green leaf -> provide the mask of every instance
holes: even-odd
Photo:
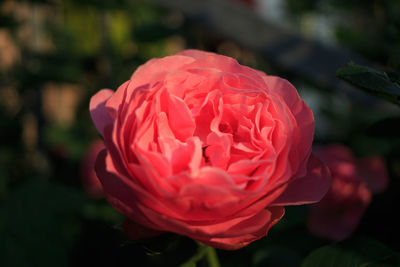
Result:
[[[399,75],[393,72],[390,72],[390,75],[382,71],[378,71],[368,67],[364,66],[358,65],[352,62],[350,62],[336,72],[336,76],[344,80],[369,93],[383,98],[396,104],[400,105],[400,86],[398,83],[398,79]]]
[[[179,266],[181,267],[196,267],[196,263],[192,261],[190,261],[185,263],[181,265]]]
[[[370,266],[368,267],[381,266],[399,266],[400,262],[400,255],[385,246],[377,241],[366,238],[357,238],[357,239],[346,241],[338,244],[325,246],[314,251],[305,258],[301,266],[302,267],[327,267],[331,266],[334,267],[338,266],[345,267]]]
[[[181,267],[191,267],[196,266],[196,263],[202,260],[206,257],[209,259],[209,266],[212,267],[219,266],[218,258],[216,254],[215,249],[200,243],[198,243],[198,247],[196,255],[195,253],[189,260],[178,266]]]

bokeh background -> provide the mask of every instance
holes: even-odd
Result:
[[[383,128],[374,126],[380,120],[399,117],[399,107],[362,92],[335,77],[335,71],[349,61],[395,72],[400,71],[400,1],[394,0],[281,0],[207,0],[202,1],[168,0],[141,1],[137,0],[34,0],[28,1],[0,0],[0,266],[180,266],[197,251],[197,244],[187,238],[170,235],[147,241],[128,241],[120,229],[123,218],[102,198],[101,191],[91,191],[86,180],[90,163],[89,149],[100,137],[89,118],[88,105],[91,95],[103,88],[115,89],[130,77],[136,68],[151,58],[169,55],[186,48],[197,48],[234,57],[241,63],[290,80],[313,110],[316,120],[316,144],[341,143],[351,148],[359,158],[377,154],[385,158],[391,183],[385,192],[374,197],[353,237],[368,238],[370,246],[400,251],[398,208],[400,204],[400,144],[399,125],[385,123]],[[331,242],[311,235],[306,228],[307,207],[288,207],[285,218],[270,230],[270,235],[241,250],[232,252],[217,251],[222,266],[299,266],[311,252]],[[197,266],[208,266],[203,259]],[[355,241],[350,247],[361,245]]]

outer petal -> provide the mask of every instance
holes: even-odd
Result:
[[[237,237],[225,238],[218,238],[212,237],[208,239],[204,240],[198,240],[201,242],[210,246],[221,249],[230,250],[234,250],[239,249],[245,246],[254,241],[266,236],[270,228],[278,222],[283,216],[285,212],[284,208],[280,207],[273,207],[267,209],[270,214],[270,219],[265,225],[262,229],[257,232],[250,234]]]
[[[183,66],[191,63],[195,60],[190,57],[182,55],[175,55],[173,56],[169,56],[162,58],[153,59],[141,66],[135,71],[131,77],[132,82],[134,83],[136,87],[150,82],[152,78],[156,73],[166,71],[171,72],[179,69]]]
[[[178,53],[177,55],[181,55],[191,57],[195,59],[200,59],[207,56],[215,55],[214,53],[202,51],[203,50],[190,49],[186,49],[188,50],[184,50]]]
[[[96,172],[102,184],[106,198],[111,205],[123,214],[129,217],[134,217],[130,215],[140,204],[152,208],[158,212],[162,212],[171,216],[175,215],[173,210],[168,209],[161,200],[152,195],[141,186],[133,181],[132,177],[128,177],[118,172],[110,155],[106,149],[104,149],[99,154],[96,160],[95,167]],[[143,216],[138,216],[135,221],[143,225],[151,225],[150,220],[144,220]]]
[[[229,57],[212,53],[206,52],[208,53],[204,53],[194,50],[190,50],[187,52],[181,52],[181,53],[196,59],[194,62],[185,66],[184,69],[188,70],[195,69],[214,69],[224,73],[239,74],[244,75],[256,81],[261,84],[263,83],[263,80],[258,73],[253,69],[249,67],[241,65],[234,59]]]
[[[242,236],[252,235],[265,228],[265,226],[269,224],[271,220],[271,212],[265,209],[257,214],[245,217],[240,217],[216,223],[213,220],[209,221],[199,222],[179,220],[171,218],[167,218],[165,215],[156,213],[156,212],[143,206],[139,206],[139,208],[142,213],[148,220],[152,222],[156,229],[172,232],[188,236],[194,239],[199,240],[214,238],[239,238]],[[138,220],[138,218],[130,218],[133,219]]]
[[[302,162],[308,158],[310,153],[314,134],[314,118],[311,110],[300,97],[295,87],[288,81],[279,77],[266,75],[260,71],[260,74],[263,78],[267,86],[270,93],[277,94],[289,108],[293,115],[297,123],[298,131],[299,137],[299,141],[294,149],[294,153],[290,152],[291,157],[288,159],[291,161],[296,161]]]
[[[355,160],[354,156],[352,152],[348,147],[338,144],[331,144],[326,146],[318,146],[313,148],[313,153],[322,161],[329,165],[330,168],[336,172],[346,176],[354,176],[356,172],[355,165]]]
[[[319,160],[315,156],[311,155],[308,162],[307,170],[307,174],[306,176],[289,181],[286,190],[274,201],[272,205],[276,206],[293,205],[299,205],[312,203],[320,201],[327,192],[331,184],[331,176],[328,167]]]
[[[371,200],[371,193],[365,184],[360,181],[346,181],[346,177],[334,176],[334,178],[331,189],[322,200],[311,207],[310,212],[310,216],[308,222],[308,227],[311,232],[319,236],[330,239],[334,241],[339,241],[348,237],[355,230]]]
[[[104,136],[104,130],[105,126],[106,126],[113,123],[113,119],[112,118],[108,112],[105,106],[106,103],[114,93],[112,90],[108,89],[103,89],[98,92],[91,98],[89,108],[91,116],[96,128],[101,135]]]
[[[157,73],[164,72],[171,72],[179,69],[183,66],[191,63],[195,60],[193,58],[185,56],[169,56],[162,58],[157,58],[150,60],[144,64],[138,67],[136,71],[131,76],[130,80],[124,83],[119,87],[114,95],[107,104],[107,107],[114,112],[113,116],[117,116],[115,115],[123,103],[127,102],[132,101],[132,96],[137,90],[146,88],[153,79]]]
[[[379,193],[383,192],[386,188],[388,184],[388,178],[387,169],[385,163],[380,156],[372,156],[361,160],[357,164],[358,170],[360,173],[360,175],[365,182],[372,193]]]

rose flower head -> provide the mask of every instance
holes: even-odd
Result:
[[[357,227],[364,213],[371,201],[372,194],[381,192],[386,188],[388,181],[386,167],[383,160],[377,156],[373,156],[359,160],[356,159],[350,149],[342,145],[337,144],[334,144],[323,147],[315,148],[315,154],[328,165],[332,174],[332,186],[322,200],[311,207],[308,225],[311,232],[321,237],[327,238],[335,241],[339,241],[345,239],[351,235]]]
[[[130,238],[143,237],[143,228],[161,232],[172,232],[186,236],[211,246],[224,249],[238,249],[266,235],[271,226],[278,222],[284,214],[284,206],[310,203],[319,201],[327,191],[330,185],[329,169],[311,154],[311,147],[314,131],[314,119],[311,111],[288,81],[241,65],[234,59],[212,53],[195,50],[185,50],[175,55],[151,60],[138,68],[129,80],[114,91],[105,88],[93,96],[90,103],[91,115],[95,125],[104,138],[106,148],[97,157],[96,170],[108,201],[131,222],[123,224]]]

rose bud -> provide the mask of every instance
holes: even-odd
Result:
[[[105,148],[103,140],[97,140],[92,142],[82,160],[81,169],[81,176],[83,188],[88,196],[94,199],[100,199],[104,197],[103,189],[101,184],[96,174],[95,169],[95,164],[96,158],[100,151],[101,151]]]
[[[376,156],[363,159],[358,161],[354,156],[351,150],[344,146],[335,144],[314,149],[315,154],[328,165],[332,174],[332,186],[328,192],[322,200],[311,207],[308,225],[310,231],[316,235],[335,241],[339,241],[347,238],[354,232],[371,200],[372,193],[381,192],[385,189],[388,181],[385,164],[381,158]]]
[[[90,103],[91,116],[96,127],[104,139],[106,148],[98,156],[96,162],[96,172],[102,183],[107,200],[133,223],[126,223],[124,227],[130,237],[143,236],[139,229],[144,227],[160,232],[172,232],[186,236],[213,247],[225,249],[237,249],[267,235],[268,230],[283,217],[285,205],[296,205],[316,202],[322,198],[330,186],[330,176],[328,168],[310,153],[314,132],[314,120],[312,112],[288,81],[241,65],[233,58],[196,50],[185,50],[175,55],[151,60],[138,68],[129,80],[114,91],[105,88],[93,96]]]

